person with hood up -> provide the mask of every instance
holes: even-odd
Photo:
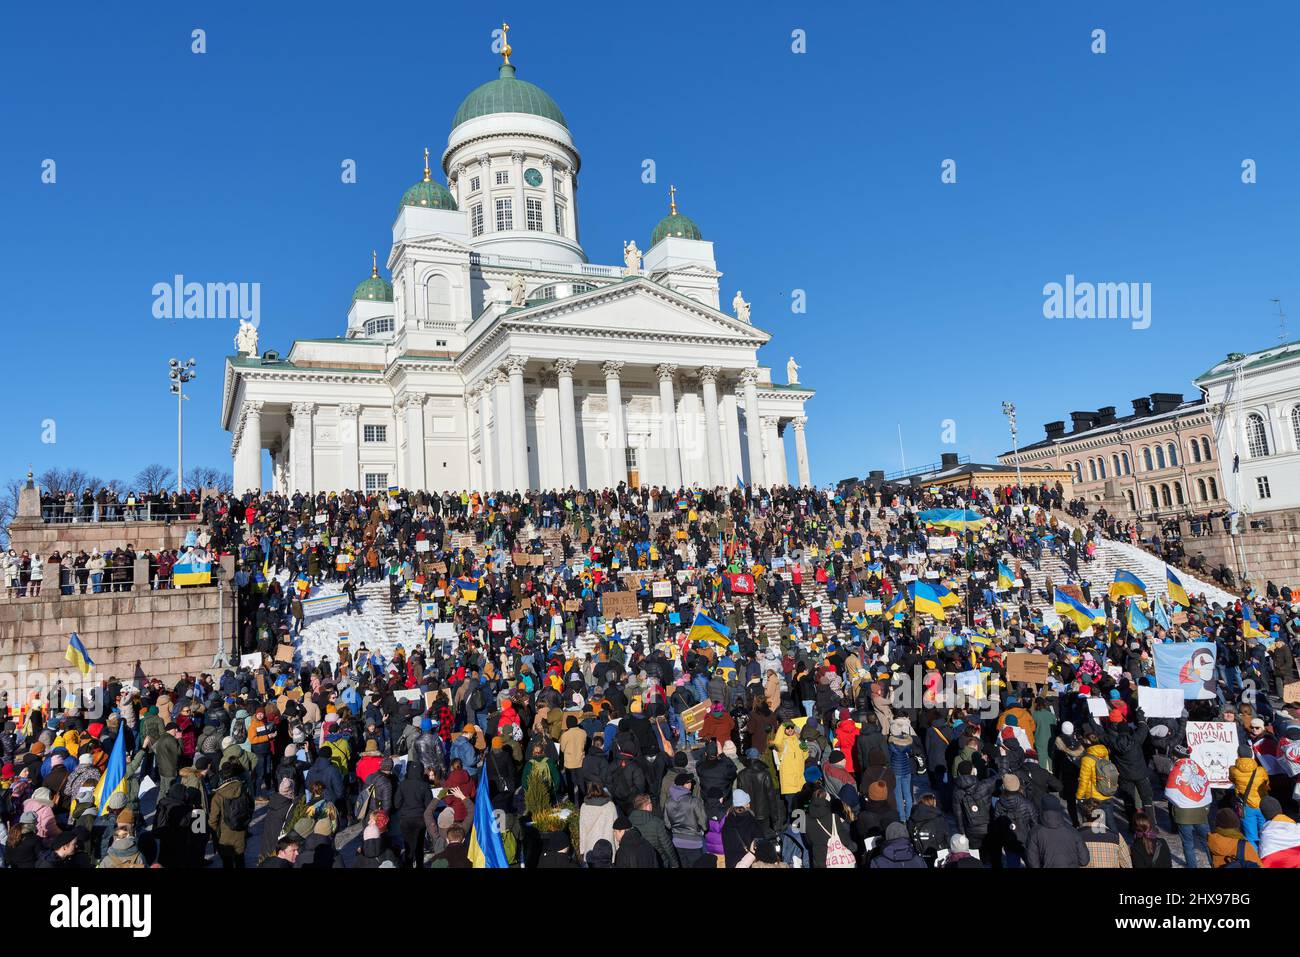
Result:
[[[417,762],[408,762],[406,776],[398,787],[394,803],[403,845],[403,867],[418,869],[423,868],[424,846],[426,831],[424,816],[426,808],[433,799],[431,786],[434,773],[433,769],[426,769]]]
[[[873,869],[925,869],[926,863],[910,842],[906,826],[896,821],[887,827],[882,844],[870,858],[869,867]]]
[[[1260,867],[1260,858],[1256,849],[1246,837],[1241,828],[1240,820],[1235,812],[1228,808],[1221,808],[1215,816],[1215,826],[1207,841],[1211,856],[1211,866],[1216,869],[1226,867]]]
[[[1256,760],[1253,749],[1247,742],[1239,744],[1237,761],[1229,771],[1229,777],[1236,793],[1242,812],[1240,823],[1247,840],[1258,850],[1260,843],[1260,834],[1264,820],[1260,810],[1260,805],[1269,788],[1269,780],[1266,769]]]
[[[889,751],[889,766],[895,778],[895,798],[899,814],[900,820],[907,820],[910,816],[914,801],[913,782],[913,739],[910,726],[906,718],[895,718],[890,725],[890,733],[887,740]]]
[[[671,841],[683,868],[693,867],[703,855],[704,836],[707,829],[707,817],[702,799],[694,793],[695,779],[687,772],[676,775],[674,783],[670,786],[664,810],[664,823],[670,833]]]
[[[1033,828],[1025,848],[1025,862],[1027,867],[1037,869],[1078,868],[1088,867],[1089,853],[1081,834],[1066,819],[1060,800],[1054,795],[1048,794],[1041,799],[1041,813],[1037,827]]]
[[[764,761],[757,749],[750,749],[745,756],[745,766],[736,777],[735,786],[750,795],[752,811],[761,826],[769,833],[778,833],[783,829],[785,818],[784,812],[785,808],[773,780],[772,770]]]
[[[989,832],[991,820],[991,802],[997,783],[992,779],[978,779],[975,774],[973,764],[967,760],[958,765],[953,800],[958,830],[966,836],[972,849],[980,850]]]
[[[860,732],[857,723],[852,720],[851,712],[847,709],[841,709],[839,713],[839,721],[835,728],[836,749],[843,754],[843,767],[851,776],[856,774],[854,762],[854,747]],[[856,784],[856,780],[852,779],[849,783]]]

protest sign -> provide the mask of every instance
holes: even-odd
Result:
[[[1182,692],[1178,689],[1167,689],[1142,686],[1138,687],[1139,706],[1147,718],[1179,718],[1183,710],[1185,700]]]
[[[704,719],[711,706],[711,702],[706,700],[687,709],[681,713],[682,720],[688,734],[698,734],[702,727]]]
[[[1179,689],[1187,700],[1199,700],[1215,698],[1216,694],[1214,689],[1216,654],[1215,644],[1207,642],[1166,642],[1154,645],[1155,659],[1156,687]]]
[[[239,668],[258,669],[262,664],[262,655],[259,651],[247,654],[241,655],[239,661]]]
[[[1047,684],[1050,665],[1050,659],[1044,655],[1021,652],[1006,655],[1007,675],[1009,681],[1016,681],[1039,685]]]
[[[652,585],[652,596],[655,598],[667,598],[672,596],[672,584],[668,581],[655,581]]]
[[[866,599],[861,596],[849,596],[847,600],[847,611],[852,614],[862,612],[865,610]]]
[[[602,601],[601,607],[603,616],[610,619],[617,617],[626,618],[639,617],[639,611],[635,593],[627,591],[612,591],[603,593],[601,597]]]
[[[1192,757],[1207,773],[1211,787],[1226,787],[1230,785],[1229,771],[1235,763],[1237,756],[1238,740],[1236,722],[1201,722],[1189,721],[1186,726],[1187,743]]]

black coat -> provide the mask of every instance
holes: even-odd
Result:
[[[1126,725],[1103,727],[1101,737],[1110,752],[1110,760],[1115,764],[1121,778],[1133,782],[1143,781],[1150,775],[1143,750],[1143,744],[1147,738],[1148,728],[1145,722],[1141,722],[1132,730]]]
[[[1058,810],[1044,810],[1039,825],[1033,829],[1026,846],[1025,860],[1027,867],[1048,869],[1067,868],[1083,868],[1089,863],[1090,855],[1081,834],[1065,820],[1064,815]]]
[[[659,867],[659,856],[637,829],[632,828],[624,832],[614,859],[614,868],[643,868],[651,869]]]
[[[747,792],[751,799],[751,811],[761,825],[771,831],[779,830],[783,822],[785,805],[772,782],[771,774],[762,759],[750,759],[737,776],[735,786]]]
[[[971,775],[960,775],[955,785],[953,803],[959,831],[975,842],[983,839],[988,833],[991,815],[991,798],[996,784],[992,779],[980,780]]]

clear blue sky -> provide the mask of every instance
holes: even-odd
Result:
[[[985,460],[1010,446],[999,401],[1016,401],[1026,442],[1041,438],[1041,423],[1155,391],[1194,391],[1190,380],[1230,351],[1268,347],[1278,335],[1271,297],[1282,297],[1300,339],[1297,76],[1294,42],[1300,17],[1291,3],[999,4],[699,4],[512,5],[472,14],[454,5],[217,3],[9,5],[0,40],[0,280],[7,292],[3,477],[60,464],[124,479],[149,462],[175,463],[175,405],[166,388],[166,359],[196,357],[200,372],[187,407],[186,464],[230,468],[228,435],[218,427],[222,357],[232,350],[233,322],[153,319],[151,286],[171,278],[262,283],[262,348],[342,333],[352,287],[368,274],[372,246],[386,251],[400,193],[419,178],[422,147],[441,153],[454,109],[469,90],[495,76],[491,17],[508,18],[520,76],[544,87],[563,108],[585,161],[580,184],[582,242],[593,261],[619,262],[621,241],[636,237],[644,249],[673,181],[684,209],[715,244],[726,303],[740,286],[774,341],[760,356],[781,381],[791,351],[818,394],[808,408],[813,478],[820,483],[899,464],[898,424],[910,465],[933,461],[947,449]],[[1141,332],[1120,321],[1044,320],[1042,287],[1070,273],[1082,280],[1151,282],[1153,325]],[[357,160],[359,183],[340,184],[342,159]],[[808,314],[790,314],[791,290],[807,290]],[[1258,185],[1241,184],[1242,159],[1258,162]],[[192,28],[207,30],[207,54],[190,53]],[[1090,31],[1106,29],[1108,53],[1090,53]],[[657,161],[658,185],[640,182],[642,159]],[[57,185],[40,183],[43,159],[57,160]],[[940,163],[957,160],[958,183],[940,183]],[[939,443],[945,418],[956,420],[956,447]],[[807,30],[807,53],[790,52],[792,29]],[[42,420],[56,420],[57,443],[41,443]]]

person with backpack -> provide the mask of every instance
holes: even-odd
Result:
[[[235,761],[227,761],[221,768],[221,783],[213,793],[208,810],[208,826],[224,869],[245,868],[244,856],[247,834],[254,813],[254,801],[244,782],[246,775],[244,766]]]
[[[1256,758],[1250,744],[1244,740],[1238,747],[1238,757],[1233,767],[1229,769],[1229,777],[1234,788],[1236,801],[1235,810],[1247,840],[1258,850],[1260,842],[1260,832],[1263,825],[1263,817],[1260,811],[1260,803],[1269,790],[1269,778],[1265,769]]]
[[[1257,868],[1261,866],[1259,854],[1243,833],[1240,820],[1235,812],[1229,808],[1221,808],[1215,816],[1215,827],[1208,839],[1212,868]]]
[[[971,849],[980,850],[989,832],[991,817],[991,800],[997,783],[992,779],[980,779],[975,776],[973,763],[963,760],[958,766],[953,800],[958,830],[966,836]]]
[[[1026,846],[1038,821],[1038,807],[1021,792],[1021,780],[1015,773],[1003,773],[1001,780],[1001,792],[996,803],[989,838],[985,845],[989,849],[988,862],[994,868],[1006,866],[1019,867],[1026,857]]]
[[[950,830],[946,819],[939,807],[937,796],[933,793],[927,792],[920,796],[907,823],[909,837],[914,848],[925,862],[927,867],[934,867],[940,851],[949,846],[950,838]],[[945,766],[940,762],[940,769]]]
[[[1154,798],[1150,772],[1143,749],[1148,737],[1148,725],[1140,709],[1134,712],[1136,723],[1131,727],[1119,709],[1112,709],[1104,726],[1100,728],[1099,738],[1107,747],[1110,759],[1115,765],[1119,776],[1117,792],[1127,807],[1133,805],[1130,821],[1139,810],[1150,818],[1154,819]]]
[[[1114,830],[1116,826],[1114,807],[1114,798],[1119,788],[1119,771],[1110,758],[1109,750],[1102,742],[1092,726],[1083,731],[1084,754],[1080,762],[1078,782],[1075,794],[1077,802],[1092,801],[1102,811],[1108,827]],[[1089,817],[1085,823],[1092,823]]]

